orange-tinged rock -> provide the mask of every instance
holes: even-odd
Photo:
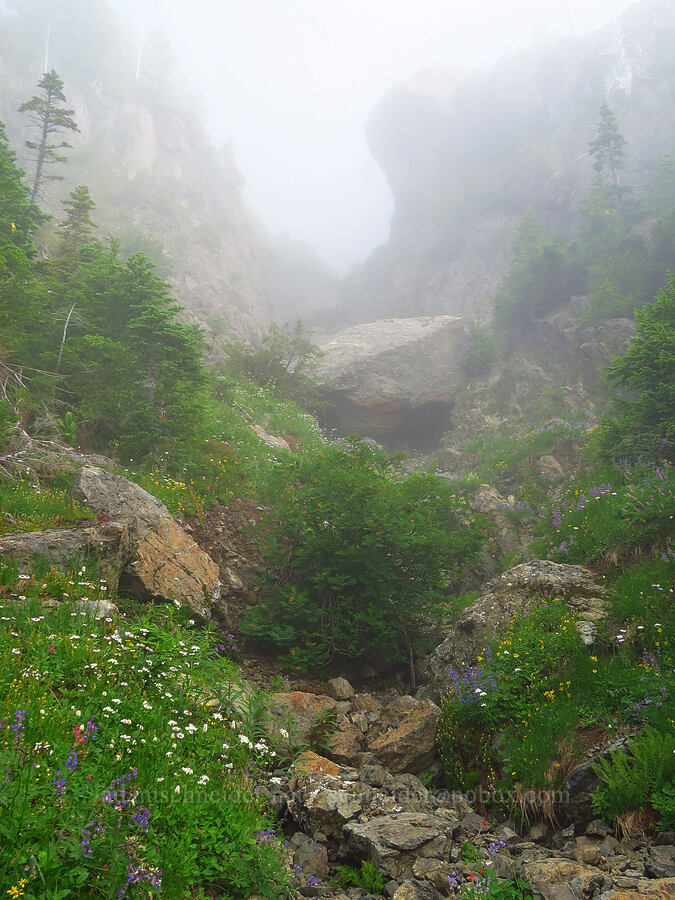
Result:
[[[317,773],[326,775],[337,776],[339,770],[339,766],[330,760],[311,751],[307,750],[299,756],[294,765],[295,772],[299,775],[308,775]]]

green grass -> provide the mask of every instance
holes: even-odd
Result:
[[[672,521],[675,514],[675,472],[672,465],[658,465],[614,466],[588,473],[570,485],[541,518],[538,530],[541,538],[533,544],[534,553],[560,562],[587,563],[605,559],[617,562],[618,558],[656,548],[662,553],[672,532]]]
[[[30,481],[22,479],[0,479],[0,534],[17,531],[32,531],[73,524],[85,519],[94,517],[92,513],[76,501],[64,490],[45,482],[37,489]]]
[[[174,607],[150,608],[144,619],[95,618],[90,603],[109,597],[105,581],[87,577],[87,570],[65,573],[52,570],[36,576],[19,576],[10,565],[0,565],[0,814],[0,893],[23,889],[25,898],[113,897],[125,887],[130,864],[142,879],[136,890],[145,895],[161,880],[162,895],[174,898],[219,895],[235,900],[256,893],[271,897],[290,897],[290,878],[273,819],[250,789],[260,773],[275,768],[278,753],[266,733],[262,705],[256,697],[245,701],[236,665],[222,654],[216,633],[198,629]],[[42,605],[46,600],[57,602],[52,610]]]
[[[233,497],[246,496],[265,501],[278,464],[299,453],[310,452],[326,442],[314,417],[289,400],[284,399],[250,381],[222,376],[215,380],[214,394],[202,439],[184,443],[181,449],[159,459],[152,468],[120,469],[119,473],[136,482],[166,505],[171,513],[180,519],[193,515],[203,518],[207,509],[216,503],[228,504]],[[259,425],[270,435],[285,439],[293,449],[270,447],[252,430],[251,425]]]

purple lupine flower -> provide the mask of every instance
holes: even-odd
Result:
[[[149,822],[151,815],[150,809],[146,807],[140,812],[131,818],[130,822],[137,824],[144,834],[148,834],[149,826]]]
[[[14,739],[15,743],[18,743],[24,733],[25,727],[24,722],[25,724],[26,710],[16,710],[14,714],[14,722],[9,726],[14,733]]]
[[[69,755],[66,762],[66,768],[69,772],[73,772],[77,768],[78,762],[78,754],[76,750],[72,750]]]
[[[51,782],[55,790],[57,798],[57,802],[61,803],[66,791],[66,783],[62,776],[62,772],[58,770],[55,774],[56,777]]]

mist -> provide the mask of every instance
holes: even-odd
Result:
[[[272,233],[281,233],[307,244],[342,274],[386,240],[394,201],[384,176],[370,154],[363,125],[371,109],[392,84],[428,67],[447,67],[461,72],[490,67],[507,53],[565,34],[581,35],[610,21],[628,5],[628,0],[520,0],[507,4],[492,0],[472,3],[454,0],[369,0],[365,4],[356,0],[285,0],[253,0],[247,3],[159,0],[114,0],[124,27],[141,39],[160,30],[172,44],[183,77],[199,89],[207,128],[216,144],[232,143],[235,159],[246,181],[246,196],[251,210]]]

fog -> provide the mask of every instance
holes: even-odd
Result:
[[[126,24],[141,40],[144,33],[161,28],[174,46],[181,69],[202,95],[205,121],[215,143],[232,142],[236,161],[246,180],[246,192],[251,209],[273,233],[282,232],[309,245],[341,273],[386,239],[393,201],[383,175],[370,156],[364,133],[365,118],[389,86],[425,67],[447,66],[464,71],[492,65],[504,54],[557,35],[581,34],[608,22],[628,4],[628,0],[404,0],[196,0],[114,0]]]

